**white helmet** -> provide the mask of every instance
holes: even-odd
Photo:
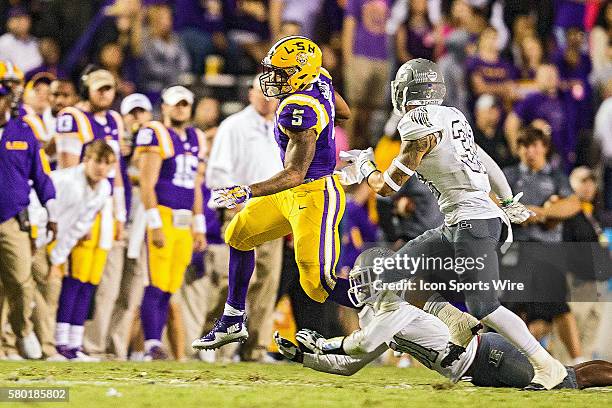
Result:
[[[401,115],[405,113],[406,105],[426,105],[430,104],[441,105],[446,92],[443,76],[436,63],[426,59],[418,58],[406,62],[399,68],[395,78],[391,83],[392,102],[395,111]]]

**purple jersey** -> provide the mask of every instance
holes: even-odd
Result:
[[[69,133],[76,133],[83,146],[81,154],[81,160],[84,153],[84,148],[93,141],[99,139],[104,139],[113,149],[117,158],[121,157],[120,148],[120,140],[124,131],[124,126],[122,118],[120,114],[112,110],[108,110],[103,119],[97,118],[93,113],[83,111],[73,107],[68,107],[59,112],[57,120],[56,129],[59,136]],[[114,170],[109,171],[109,180],[113,186],[113,181],[116,176]],[[126,166],[121,166],[122,173],[127,171]]]
[[[27,116],[12,119],[2,127],[0,127],[0,188],[3,193],[0,197],[0,223],[5,221],[15,216],[29,205],[29,197],[30,189],[29,180],[33,182],[33,187],[40,201],[44,204],[50,199],[55,197],[55,189],[49,176],[50,168],[45,154],[37,137],[37,131],[34,125],[35,118]]]
[[[281,159],[284,163],[286,149],[289,141],[286,130],[297,131],[302,131],[314,128],[317,134],[315,154],[305,177],[307,179],[317,179],[332,174],[336,164],[334,130],[334,124],[335,112],[334,108],[335,98],[331,77],[323,68],[319,79],[304,91],[299,91],[286,97],[281,100],[275,116],[275,137],[281,151]]]
[[[205,141],[203,133],[192,127],[186,128],[186,136],[184,140],[173,129],[165,127],[162,123],[154,121],[149,123],[138,132],[136,139],[137,151],[157,151],[163,159],[157,183],[155,188],[158,204],[174,209],[186,209],[190,210],[193,208],[195,192],[195,182],[198,165],[203,156],[205,149]]]

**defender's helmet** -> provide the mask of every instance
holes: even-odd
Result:
[[[304,89],[318,79],[322,63],[322,53],[319,47],[308,38],[300,36],[289,36],[282,39],[272,46],[267,55],[262,61],[263,73],[260,78],[260,85],[265,97],[282,97]]]
[[[365,303],[375,297],[381,291],[376,286],[375,282],[381,282],[379,275],[374,270],[376,259],[385,259],[393,256],[394,252],[390,249],[382,247],[374,247],[362,252],[355,261],[354,266],[349,273],[349,283],[348,296],[351,302],[357,307],[361,307]]]
[[[408,61],[401,66],[396,75],[395,80],[391,82],[392,99],[393,107],[398,114],[405,114],[406,105],[426,105],[431,104],[440,105],[446,93],[443,76],[436,63],[426,59],[420,58],[416,58]]]

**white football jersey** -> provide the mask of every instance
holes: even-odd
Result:
[[[434,370],[454,382],[460,380],[473,362],[477,352],[478,340],[475,336],[464,352],[458,355],[448,356],[451,351],[450,336],[448,328],[440,319],[417,308],[390,292],[386,292],[373,303],[367,303],[359,314],[360,329],[345,337],[342,344],[345,355],[304,353],[303,365],[319,371],[344,375],[352,375],[382,354],[395,342],[397,351],[410,354],[430,369]],[[442,364],[447,356],[449,361]]]
[[[486,170],[478,155],[471,127],[463,114],[457,108],[434,105],[426,105],[411,110],[402,117],[397,127],[402,141],[416,140],[431,134],[439,134],[437,144],[429,153],[425,155],[416,170],[419,179],[426,184],[437,198],[441,211],[445,216],[445,225],[452,225],[464,220],[503,217],[503,211],[488,197],[491,189]]]
[[[450,336],[448,328],[441,320],[403,301],[397,310],[384,313],[376,313],[371,306],[366,305],[360,314],[360,326],[366,335],[365,337],[386,337],[384,342],[388,345],[393,341],[396,345],[396,350],[411,355],[428,368],[434,370],[454,382],[459,381],[472,363],[476,354],[478,342],[477,337],[473,338],[464,352],[458,356],[445,367],[441,364],[450,351]],[[405,321],[397,325],[399,319]],[[345,347],[348,342],[345,338]],[[389,324],[392,320],[394,324]]]

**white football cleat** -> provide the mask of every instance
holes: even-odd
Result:
[[[33,331],[26,336],[18,341],[18,345],[20,346],[20,350],[26,359],[38,359],[42,358],[42,349],[38,339]]]
[[[532,363],[534,370],[534,376],[529,385],[523,388],[523,390],[532,391],[537,391],[550,390],[562,383],[568,374],[565,366],[557,360],[551,357],[550,357],[546,366]]]

